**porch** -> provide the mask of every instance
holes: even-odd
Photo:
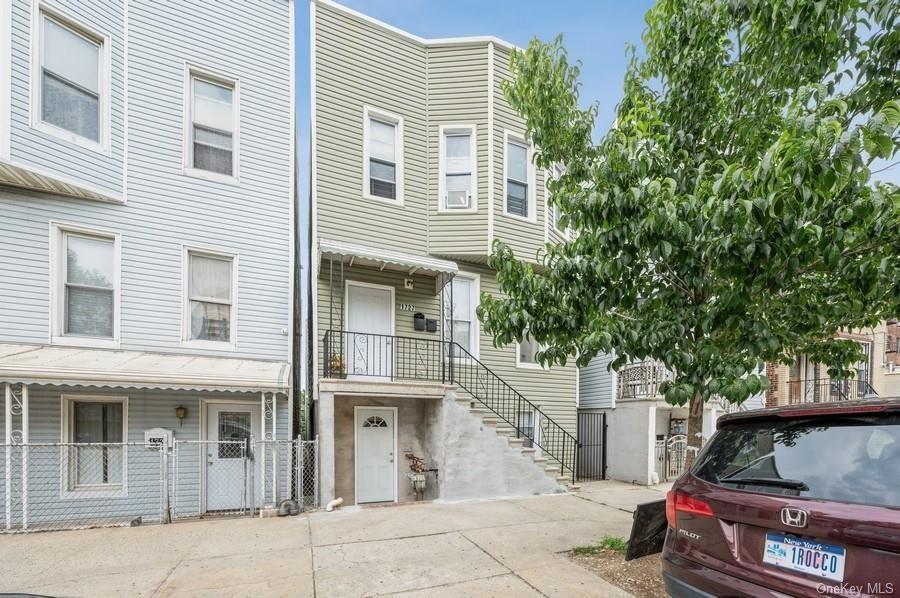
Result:
[[[0,383],[5,407],[0,414],[2,461],[0,465],[0,533],[104,526],[130,526],[220,515],[252,515],[296,496],[297,464],[304,461],[307,448],[291,439],[291,401],[281,376],[287,374],[281,363],[234,359],[150,354],[136,352],[4,344],[0,348]]]

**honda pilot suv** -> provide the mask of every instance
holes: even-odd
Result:
[[[665,501],[668,527],[663,550],[663,576],[671,596],[738,596],[900,596],[900,400],[877,400],[781,407],[725,415],[718,421],[718,430],[697,456],[691,468],[673,486]]]

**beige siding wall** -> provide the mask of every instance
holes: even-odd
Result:
[[[408,277],[401,272],[390,272],[356,266],[344,268],[344,281],[341,282],[339,264],[335,264],[332,276],[326,260],[320,269],[318,300],[318,334],[317,343],[321,376],[323,359],[323,338],[328,328],[343,329],[346,280],[389,286],[395,290],[395,335],[400,336],[436,340],[441,340],[440,294],[434,294],[433,278],[413,275],[414,290],[404,289],[404,278]],[[516,366],[516,344],[498,348],[493,347],[493,339],[480,328],[479,360],[573,435],[576,427],[576,369],[573,362],[564,367],[555,366],[548,369],[521,368]],[[488,268],[470,264],[460,264],[461,274],[478,275],[481,293],[499,294],[494,272]],[[413,328],[413,316],[414,312],[422,312],[426,317],[438,319],[438,332],[416,332]],[[401,310],[401,304],[412,304],[415,311]]]
[[[484,255],[487,251],[488,169],[488,44],[480,44],[429,48],[427,53],[428,83],[428,119],[429,209],[429,252],[438,255]],[[455,125],[476,125],[476,143],[477,211],[473,213],[438,212],[441,201],[439,193],[441,126]]]
[[[425,253],[427,232],[425,48],[413,40],[383,32],[360,19],[324,4],[315,4],[316,170],[317,225],[319,237],[417,253]],[[403,117],[403,179],[404,185],[403,204],[363,198],[363,106],[382,110]]]
[[[504,215],[505,198],[504,193],[505,131],[521,135],[525,133],[525,121],[508,105],[503,92],[503,81],[510,79],[509,62],[509,51],[499,47],[495,49],[494,72],[494,123],[495,127],[494,142],[495,203],[494,208],[494,236],[510,246],[519,259],[535,261],[537,252],[545,243],[546,207],[544,200],[544,184],[545,172],[541,169],[536,169],[536,217],[533,223],[516,217]]]

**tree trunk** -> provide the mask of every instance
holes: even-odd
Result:
[[[695,394],[691,399],[689,403],[689,412],[687,424],[687,450],[685,460],[685,471],[690,468],[700,448],[702,439],[702,431],[704,404],[704,400],[700,394]]]

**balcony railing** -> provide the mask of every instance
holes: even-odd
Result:
[[[559,425],[555,421],[457,343],[442,340],[328,330],[323,337],[323,374],[325,378],[334,378],[429,381],[456,385],[492,412],[515,431],[517,437],[525,439],[525,445],[537,447],[551,463],[558,464],[562,475],[570,475],[574,483],[579,446],[575,437]]]
[[[673,379],[673,374],[663,363],[652,361],[644,361],[623,366],[617,373],[617,400],[635,400],[659,398],[661,394],[659,389],[662,382]]]
[[[806,379],[804,380],[788,380],[788,403],[793,404],[829,402],[864,399],[879,396],[868,381],[863,379]]]
[[[445,360],[442,353],[441,341],[430,339],[330,330],[325,333],[323,344],[323,374],[325,378],[354,378],[363,377],[387,380],[403,380],[448,382]]]

